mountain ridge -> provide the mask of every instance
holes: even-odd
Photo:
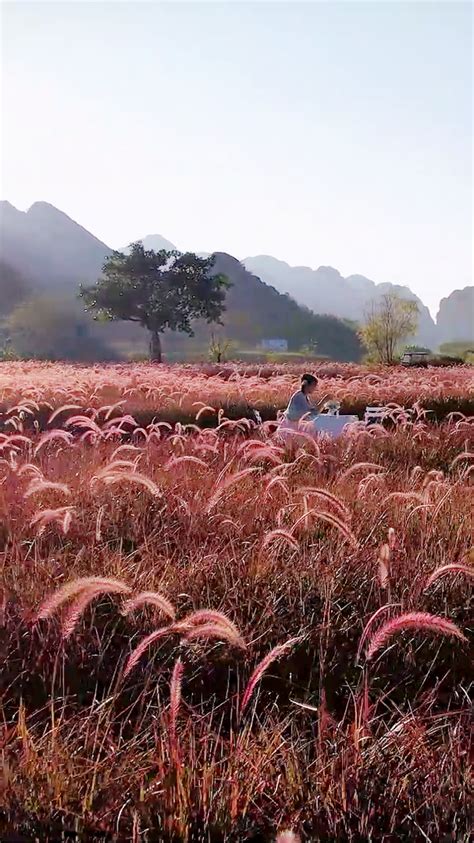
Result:
[[[436,324],[427,308],[419,297],[407,286],[384,282],[377,284],[363,275],[355,274],[345,277],[336,268],[329,266],[321,266],[316,269],[304,266],[294,266],[268,255],[260,255],[243,259],[243,265],[281,292],[287,292],[297,300],[317,313],[330,313],[344,319],[361,320],[371,301],[378,298],[385,293],[393,292],[404,298],[415,300],[419,308],[419,326],[414,341],[432,347],[438,345]]]
[[[419,331],[415,341],[434,348],[441,342],[458,339],[471,339],[474,333],[474,306],[472,300],[474,288],[470,286],[455,290],[441,300],[436,323],[420,298],[407,286],[386,282],[376,283],[363,275],[355,273],[345,277],[334,267],[321,265],[316,270],[308,266],[293,266],[270,255],[256,255],[240,262],[245,269],[280,294],[289,296],[298,304],[312,310],[315,315],[329,315],[345,320],[359,321],[370,300],[384,293],[392,291],[417,301],[420,311]],[[99,275],[105,259],[114,250],[66,214],[50,203],[43,201],[34,202],[27,211],[21,211],[4,199],[0,204],[0,259],[40,291],[74,292],[80,282],[93,282]],[[150,234],[140,239],[145,248],[175,250],[174,244],[159,234]]]
[[[37,203],[27,212],[19,212],[8,204],[1,207],[1,231],[0,258],[7,269],[4,278],[0,273],[0,293],[14,278],[9,268],[21,272],[30,285],[29,295],[48,295],[56,300],[66,297],[72,308],[78,308],[77,295],[79,283],[95,281],[99,276],[106,257],[114,251],[62,212],[46,203]],[[354,329],[335,317],[317,316],[254,276],[234,257],[223,253],[216,253],[213,271],[227,274],[232,284],[226,296],[226,310],[223,318],[227,338],[254,348],[262,338],[285,337],[291,350],[296,350],[317,340],[318,352],[339,360],[359,360],[361,355],[361,346]],[[143,348],[147,336],[140,328],[125,321],[101,326],[103,341],[120,354],[119,347],[135,354]],[[164,349],[184,352],[191,349],[193,341],[181,335],[165,332]],[[196,338],[200,348],[208,347],[211,333],[220,328],[195,322]],[[159,235],[148,235],[143,241],[145,246],[162,247],[174,245]]]

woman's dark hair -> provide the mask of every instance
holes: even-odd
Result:
[[[304,390],[305,385],[306,386],[312,385],[317,383],[318,379],[313,375],[308,373],[306,373],[302,375],[301,381],[301,385]]]

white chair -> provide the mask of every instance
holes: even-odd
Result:
[[[364,416],[364,420],[366,424],[378,423],[382,423],[384,419],[387,415],[389,411],[387,407],[379,407],[371,406],[366,408]]]

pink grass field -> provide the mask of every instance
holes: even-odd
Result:
[[[302,841],[469,841],[469,723],[472,695],[472,491],[474,447],[473,418],[454,412],[438,424],[423,413],[424,402],[473,400],[473,369],[384,370],[335,364],[319,366],[320,392],[347,401],[392,403],[396,409],[391,427],[357,428],[339,440],[279,442],[272,423],[228,422],[219,410],[234,405],[283,407],[302,370],[294,366],[263,367],[117,366],[91,368],[34,363],[0,365],[0,614],[2,779],[0,785],[0,840],[15,832],[25,840],[56,840],[68,830],[88,841],[211,841],[274,840],[285,832]],[[140,423],[136,413],[203,416],[213,408],[217,425]]]
[[[195,413],[204,406],[219,408],[230,403],[248,403],[257,409],[267,406],[284,407],[292,390],[298,386],[303,367],[290,364],[251,366],[230,364],[201,366],[193,365],[154,366],[143,364],[114,365],[87,367],[53,363],[13,362],[0,365],[0,408],[4,411],[21,403],[30,402],[39,406],[51,405],[53,409],[72,402],[84,409],[94,409],[120,402],[124,413],[184,410]],[[456,399],[474,399],[474,380],[472,367],[414,369],[365,367],[351,364],[317,364],[313,369],[321,378],[321,391],[344,403],[371,402],[411,405],[418,401],[446,401]]]

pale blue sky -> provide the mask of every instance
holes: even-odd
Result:
[[[136,238],[158,231],[182,249],[227,251],[240,258],[265,252],[298,265],[333,265],[345,274],[362,273],[376,280],[409,284],[434,311],[441,296],[472,282],[472,4],[465,2],[166,3],[114,2],[27,3],[17,1],[2,6],[2,196],[23,210],[38,198],[55,204],[111,246],[119,247]]]

